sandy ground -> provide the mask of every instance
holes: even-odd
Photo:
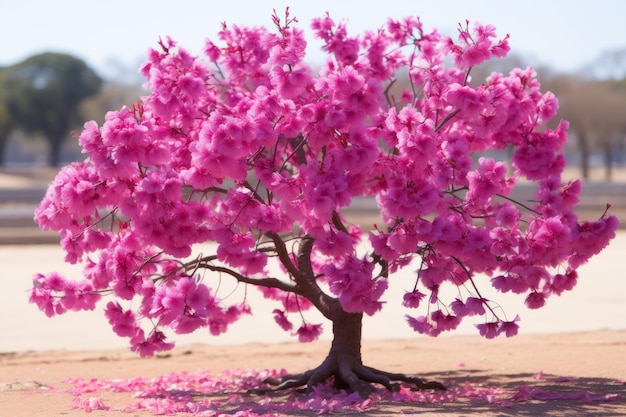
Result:
[[[491,416],[626,416],[626,368],[624,362],[626,351],[626,331],[596,331],[589,332],[540,335],[524,335],[509,339],[486,340],[471,336],[458,336],[438,339],[369,341],[364,344],[364,360],[370,365],[391,371],[414,373],[426,378],[442,381],[450,387],[467,384],[487,389],[497,386],[513,394],[521,384],[553,395],[567,393],[586,393],[595,398],[606,398],[611,400],[586,401],[580,398],[543,400],[541,398],[517,402],[504,406],[477,399],[434,404],[390,402],[376,404],[358,415],[384,416],[388,415]],[[85,411],[71,409],[73,397],[67,392],[71,385],[62,381],[69,377],[111,379],[161,376],[169,373],[207,369],[216,374],[228,369],[248,368],[255,369],[270,369],[283,367],[295,371],[301,371],[316,366],[323,358],[329,346],[325,341],[308,344],[252,344],[233,346],[192,345],[177,349],[170,355],[161,358],[141,359],[128,352],[115,350],[24,352],[0,355],[1,380],[6,382],[0,386],[0,408],[3,416],[86,416]],[[98,396],[112,410],[94,411],[89,415],[98,416],[130,415],[137,416],[153,415],[143,411],[124,413],[113,410],[137,401],[130,393],[96,392],[88,395]],[[311,411],[302,411],[291,415],[316,415]]]

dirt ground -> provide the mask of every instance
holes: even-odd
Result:
[[[421,377],[442,381],[451,388],[469,384],[483,389],[502,388],[504,397],[518,393],[520,385],[544,394],[527,400],[513,401],[509,405],[492,404],[480,398],[467,398],[441,403],[410,403],[387,401],[372,404],[357,415],[384,416],[388,415],[489,416],[571,416],[575,415],[616,416],[626,415],[626,331],[596,331],[590,332],[537,335],[524,335],[509,339],[486,340],[475,336],[458,336],[437,339],[365,341],[363,349],[364,362],[389,371],[417,374]],[[175,349],[171,354],[155,358],[140,358],[131,352],[119,350],[63,351],[37,351],[0,354],[0,407],[3,416],[86,416],[85,410],[71,410],[73,398],[68,391],[71,387],[65,378],[106,379],[115,380],[138,377],[152,378],[172,373],[192,372],[202,369],[217,375],[226,370],[247,369],[287,369],[293,371],[302,371],[315,366],[322,360],[328,348],[328,341],[318,341],[313,343],[251,344],[232,346],[193,345]],[[153,414],[145,411],[125,413],[118,410],[138,400],[129,392],[102,391],[87,394],[100,398],[110,411],[94,410],[90,416],[145,416]],[[316,415],[311,409],[286,415]],[[258,397],[249,398],[242,392],[244,401],[258,402]],[[278,410],[282,396],[274,397]],[[227,397],[226,393],[216,393],[214,398]]]

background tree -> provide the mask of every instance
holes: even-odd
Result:
[[[5,106],[13,123],[28,132],[41,132],[46,138],[50,146],[49,162],[51,166],[58,166],[60,150],[64,140],[68,137],[71,129],[80,119],[78,112],[79,103],[85,98],[96,94],[101,86],[101,79],[81,60],[66,54],[54,53],[44,53],[29,58],[17,64],[4,68],[0,87]]]
[[[604,116],[605,124],[605,131],[599,134],[598,141],[602,152],[605,169],[605,179],[610,182],[613,178],[613,168],[617,160],[624,162],[626,141],[626,77],[619,80],[611,80],[601,81],[599,87],[606,92],[607,96],[604,104],[607,111]]]
[[[598,152],[602,153],[605,170],[605,180],[611,180],[612,174],[613,159],[618,150],[623,149],[623,143],[626,130],[626,90],[623,83],[614,81],[585,80],[578,77],[561,75],[553,78],[550,82],[551,89],[560,97],[559,115],[569,120],[571,128],[576,138],[581,159],[582,178],[589,179],[590,159],[593,153]]]
[[[100,91],[96,94],[85,99],[80,103],[79,110],[80,115],[87,120],[93,120],[100,124],[104,122],[106,112],[111,109],[120,108],[124,106],[130,107],[139,100],[141,96],[149,93],[139,84],[131,84],[118,82],[117,79],[105,81]]]
[[[283,21],[274,15],[275,33],[263,28],[223,27],[219,34],[221,47],[209,40],[205,47],[206,59],[195,58],[168,38],[150,53],[142,69],[152,92],[133,107],[108,113],[102,126],[89,121],[78,140],[89,158],[62,169],[35,213],[40,227],[59,231],[67,262],[84,264],[83,281],[71,281],[55,273],[36,275],[30,299],[50,316],[70,310],[93,309],[104,294],[113,296],[104,311],[116,334],[128,338],[133,350],[145,356],[173,347],[164,332],[186,333],[205,328],[216,336],[252,310],[245,298],[237,302],[221,283],[228,278],[243,287],[258,288],[266,298],[278,302],[273,314],[277,324],[305,342],[318,338],[323,326],[306,321],[306,310],[313,307],[332,323],[333,340],[327,357],[315,370],[270,381],[280,388],[315,385],[334,376],[334,384],[368,395],[373,381],[393,390],[393,379],[409,382],[420,388],[443,388],[439,384],[369,368],[361,360],[361,327],[364,314],[373,315],[382,309],[389,279],[398,279],[407,286],[400,303],[416,312],[405,316],[409,328],[432,337],[456,328],[462,320],[479,315],[478,331],[487,338],[517,335],[517,318],[483,295],[485,285],[524,296],[528,308],[541,308],[550,296],[559,295],[575,286],[578,267],[605,247],[614,236],[619,221],[605,212],[596,221],[579,221],[574,211],[582,182],[561,182],[567,126],[546,127],[558,108],[554,94],[543,94],[531,68],[493,75],[481,84],[468,84],[472,67],[509,51],[506,39],[496,40],[493,26],[460,26],[457,40],[424,30],[417,17],[388,22],[387,29],[350,37],[344,23],[336,24],[327,16],[313,21],[313,28],[330,57],[317,75],[304,64],[306,41],[287,12]],[[348,223],[344,213],[355,197],[375,198],[383,223],[364,226]],[[515,202],[509,196],[519,178],[537,183],[533,206]],[[483,151],[513,146],[512,176],[504,163],[491,158],[472,158]],[[389,87],[401,69],[409,75],[409,87],[394,97]]]
[[[9,138],[9,136],[14,129],[14,122],[9,112],[6,100],[6,93],[3,88],[0,88],[0,166],[6,158],[4,154]],[[2,85],[4,81],[3,80],[4,73],[2,68],[0,68],[0,85]]]

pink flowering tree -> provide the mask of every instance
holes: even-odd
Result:
[[[372,381],[393,389],[396,380],[411,382],[422,388],[443,388],[440,384],[374,369],[362,363],[360,351],[362,317],[380,312],[389,279],[410,277],[411,286],[398,302],[407,308],[408,329],[431,336],[455,329],[463,319],[472,318],[483,337],[515,336],[519,325],[480,292],[487,286],[524,297],[528,308],[541,308],[548,298],[573,288],[577,280],[577,268],[603,249],[615,235],[619,221],[605,212],[593,221],[580,221],[574,212],[582,182],[560,179],[566,163],[562,150],[567,140],[567,122],[547,126],[559,107],[553,93],[543,93],[532,69],[516,69],[507,75],[494,73],[485,80],[471,80],[472,67],[508,52],[507,38],[498,39],[492,26],[460,24],[457,39],[424,29],[419,19],[389,20],[385,28],[353,36],[328,16],[313,20],[312,28],[328,56],[318,72],[305,64],[305,36],[288,14],[273,17],[274,28],[223,26],[215,43],[207,40],[203,57],[195,57],[168,38],[150,52],[141,70],[151,92],[133,107],[107,113],[103,126],[88,121],[78,139],[87,159],[62,168],[34,215],[41,228],[59,231],[67,262],[83,264],[82,280],[71,280],[54,273],[36,275],[29,299],[49,316],[72,310],[93,310],[100,301],[115,334],[128,338],[133,351],[145,356],[174,347],[166,335],[205,331],[218,335],[253,309],[245,302],[230,303],[218,289],[226,278],[257,289],[277,305],[273,313],[277,324],[304,343],[318,338],[322,325],[305,321],[305,310],[315,308],[333,324],[333,342],[327,357],[318,368],[269,382],[280,388],[315,385],[333,376],[336,384],[367,395]],[[350,224],[345,213],[357,196],[374,200],[381,220],[376,224]],[[534,201],[516,202],[510,194],[519,181],[536,183]],[[485,151],[514,148],[510,166]],[[393,83],[399,78],[408,79],[408,89],[400,92]],[[449,300],[439,291],[446,287],[459,288]],[[279,264],[281,273],[269,272],[271,263]],[[214,253],[206,253],[206,242],[213,242]]]

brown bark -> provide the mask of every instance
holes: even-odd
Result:
[[[312,391],[313,387],[332,378],[336,387],[358,393],[364,398],[368,397],[374,389],[373,383],[381,384],[390,390],[395,390],[398,384],[391,381],[399,381],[412,384],[415,389],[446,389],[438,382],[425,382],[418,378],[389,373],[372,368],[363,365],[361,354],[362,324],[363,314],[347,312],[343,309],[338,299],[324,292],[318,284],[311,262],[311,254],[315,240],[307,236],[301,239],[296,262],[294,263],[282,239],[277,234],[269,233],[266,235],[274,242],[277,255],[293,279],[295,286],[289,290],[306,298],[333,324],[333,340],[328,355],[318,367],[300,374],[287,375],[280,378],[270,378],[264,381],[273,387],[251,390],[255,393],[264,393],[293,388],[306,387],[306,391]],[[333,221],[341,223],[337,215]]]
[[[425,382],[418,378],[389,373],[372,368],[363,365],[361,354],[362,324],[363,314],[347,312],[342,308],[338,299],[327,294],[319,286],[311,264],[311,253],[314,241],[311,237],[305,237],[301,240],[297,258],[297,264],[293,263],[282,241],[277,235],[268,235],[274,242],[279,257],[295,281],[295,292],[309,299],[313,304],[333,325],[333,340],[328,355],[318,367],[300,374],[288,375],[281,378],[265,380],[273,387],[253,390],[256,394],[293,388],[306,387],[306,391],[312,391],[313,387],[331,378],[337,388],[358,392],[361,397],[367,398],[374,389],[373,383],[381,384],[390,390],[395,390],[398,384],[391,381],[400,381],[412,384],[415,389],[446,389],[438,382]]]
[[[251,391],[260,394],[293,388],[306,387],[306,392],[311,392],[315,386],[333,377],[335,387],[359,393],[362,398],[367,398],[375,389],[374,384],[379,384],[390,390],[395,391],[399,386],[399,382],[408,383],[414,390],[428,389],[445,390],[444,386],[438,382],[424,381],[419,378],[400,374],[386,372],[363,365],[361,354],[361,339],[362,313],[349,313],[342,310],[333,320],[333,341],[328,355],[318,367],[300,374],[287,375],[281,378],[269,378],[265,382],[273,386],[269,388],[261,388]]]
[[[361,364],[362,313],[347,313],[342,311],[333,321],[333,339],[330,352],[332,354],[344,354],[352,356]]]

